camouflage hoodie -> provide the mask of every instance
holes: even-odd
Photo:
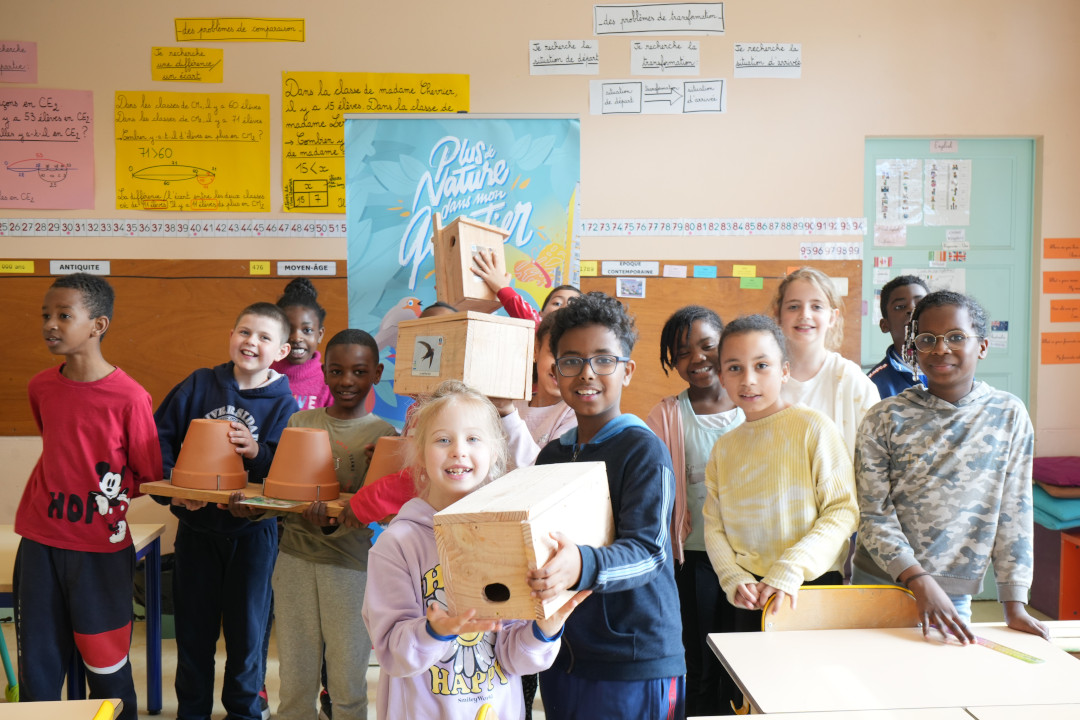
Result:
[[[872,574],[881,575],[883,568],[892,579],[917,562],[932,575],[946,593],[961,595],[978,593],[989,563],[993,561],[1000,601],[1026,601],[1032,578],[1032,485],[1033,430],[1026,408],[1017,397],[976,380],[971,392],[954,405],[931,394],[919,384],[875,405],[862,421],[856,443],[855,470],[861,518],[856,566]]]

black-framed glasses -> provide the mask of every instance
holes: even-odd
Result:
[[[560,375],[564,377],[575,377],[581,374],[585,364],[587,361],[595,375],[610,375],[614,373],[620,362],[627,362],[631,358],[607,354],[597,355],[586,358],[575,356],[568,356],[556,359],[555,363]]]
[[[981,336],[975,335],[969,335],[959,331],[955,331],[942,335],[937,335],[930,333],[922,333],[915,336],[913,340],[913,344],[918,351],[924,353],[928,353],[932,351],[936,348],[939,338],[943,340],[946,348],[961,347],[968,339],[981,339]]]

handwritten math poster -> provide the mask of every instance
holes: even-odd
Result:
[[[67,209],[86,209],[94,207],[93,101],[91,91],[38,88],[0,88],[0,208]]]
[[[189,93],[142,91],[119,91],[115,93],[114,124],[116,154],[116,209],[245,212],[269,212],[269,97],[263,94]]]
[[[724,2],[690,2],[686,3],[649,3],[614,5],[594,5],[594,34],[599,36],[640,34],[655,35],[723,35],[725,31]]]
[[[535,40],[529,42],[529,63],[531,75],[595,75],[599,73],[599,54],[598,41],[594,39],[573,39],[569,40]]]
[[[223,61],[224,51],[220,48],[184,47],[152,47],[151,72],[153,81],[219,83],[223,82]]]
[[[590,80],[590,113],[594,115],[698,114],[726,112],[726,84],[724,79],[706,79],[694,80],[672,79],[641,80],[628,79],[624,80]]]
[[[345,213],[345,175],[344,118],[346,113],[453,113],[469,111],[469,75],[457,74],[286,72],[283,76],[283,158],[284,210],[296,212]]]
[[[301,18],[260,18],[238,17],[205,17],[203,18],[179,18],[173,19],[176,41],[185,41],[242,42],[246,41],[263,42],[305,42],[305,20]]]
[[[698,75],[700,71],[700,46],[697,40],[664,39],[660,40],[631,41],[631,75]]]
[[[350,118],[345,125],[350,326],[371,331],[380,347],[384,382],[377,386],[374,412],[394,422],[402,422],[407,401],[393,394],[394,350],[398,321],[416,318],[421,309],[436,300],[432,239],[432,214],[439,213],[444,225],[461,216],[497,226],[509,233],[504,245],[507,269],[517,292],[537,309],[553,287],[571,282],[573,219],[579,171],[580,126],[576,118],[498,118],[468,115],[428,117],[419,116],[390,118]]]
[[[17,41],[0,41],[0,82],[11,83],[37,83],[37,42]]]

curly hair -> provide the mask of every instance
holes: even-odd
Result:
[[[952,306],[966,309],[974,331],[980,337],[986,337],[988,318],[986,311],[977,300],[968,295],[948,290],[939,290],[926,295],[916,306],[914,310],[906,332],[903,355],[906,362],[913,367],[917,366],[918,355],[915,350],[914,339],[919,334],[918,321],[921,315],[925,310],[935,307]]]
[[[616,299],[602,292],[590,292],[569,299],[568,304],[553,315],[557,318],[553,324],[549,340],[549,345],[553,355],[558,357],[558,345],[564,333],[570,330],[591,325],[600,325],[612,331],[619,341],[626,356],[630,356],[637,338],[637,333],[633,316],[629,314],[624,305]]]
[[[719,315],[711,309],[696,305],[690,305],[679,309],[669,317],[662,329],[660,340],[660,361],[661,367],[667,376],[669,369],[675,369],[680,342],[689,337],[690,330],[695,322],[703,321],[716,330],[718,334],[723,332],[724,325]]]
[[[360,345],[366,347],[371,350],[374,358],[378,358],[380,352],[377,344],[373,337],[367,332],[363,330],[350,328],[338,332],[328,342],[326,348],[327,354],[332,347],[340,345]]]
[[[326,311],[317,301],[318,292],[310,280],[304,277],[296,277],[286,285],[283,295],[276,303],[283,311],[290,307],[299,307],[310,310],[316,314],[320,327],[325,323]]]

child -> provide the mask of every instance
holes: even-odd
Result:
[[[259,693],[265,671],[262,651],[271,598],[270,580],[277,551],[276,521],[272,518],[253,522],[231,516],[227,510],[201,502],[173,500],[172,511],[180,519],[175,544],[174,595],[177,653],[176,689],[179,717],[209,717],[213,706],[214,656],[218,635],[224,631],[227,657],[221,701],[230,717],[259,718],[262,714]],[[229,338],[229,363],[197,370],[169,393],[155,413],[165,474],[169,478],[190,420],[200,418],[231,420],[230,440],[242,458],[250,482],[262,482],[269,469],[280,434],[296,407],[286,378],[269,367],[290,352],[287,337],[291,326],[279,307],[266,302],[253,304],[242,311]]]
[[[525,710],[519,676],[546,668],[558,650],[562,626],[567,616],[588,593],[578,593],[548,620],[500,622],[476,618],[474,609],[460,615],[449,615],[434,536],[432,516],[502,473],[508,452],[494,407],[482,396],[458,381],[445,381],[417,413],[414,471],[420,496],[407,502],[370,552],[368,579],[362,614],[372,638],[380,667],[377,707],[377,718],[458,718],[472,720],[481,706],[488,703],[500,720],[519,720]]]
[[[665,398],[650,413],[646,422],[669,448],[675,477],[675,501],[670,532],[674,557],[677,562],[675,575],[680,601],[687,672],[687,715],[721,715],[725,710],[721,685],[726,676],[718,659],[706,642],[706,634],[720,631],[727,606],[706,552],[702,511],[705,500],[705,469],[711,450],[720,437],[743,422],[744,416],[725,392],[720,382],[719,339],[724,325],[716,313],[706,308],[692,305],[677,310],[665,323],[660,338],[660,364],[666,375],[672,368],[689,387],[676,396]]]
[[[819,270],[803,267],[791,273],[781,282],[774,300],[774,315],[784,334],[790,359],[790,377],[781,393],[790,404],[801,403],[823,413],[835,422],[852,458],[858,425],[866,411],[880,399],[876,388],[856,364],[842,357],[835,349],[840,346],[843,334],[842,300],[830,278]]]
[[[334,720],[367,720],[367,684],[363,669],[367,667],[371,645],[364,624],[354,609],[363,601],[372,531],[341,526],[327,520],[325,502],[314,502],[302,515],[287,514],[273,581],[276,612],[277,645],[280,661],[280,702],[276,718],[310,718],[320,680],[324,641],[329,696],[333,698]],[[331,407],[297,412],[289,418],[288,427],[327,429],[337,464],[337,476],[343,492],[355,492],[362,486],[368,465],[365,448],[384,435],[397,435],[392,425],[366,412],[365,399],[372,386],[380,381],[383,368],[375,340],[363,330],[348,329],[335,334],[326,347],[325,379],[334,399]]]
[[[318,347],[324,335],[326,311],[317,301],[318,293],[309,279],[300,277],[289,282],[277,304],[285,313],[290,325],[288,340],[291,350],[286,358],[272,364],[271,368],[287,377],[299,410],[327,407],[332,401],[330,391],[324,379],[322,362]]]
[[[507,435],[510,452],[515,467],[531,466],[542,447],[575,426],[577,422],[574,411],[562,399],[555,374],[554,358],[548,340],[555,318],[550,314],[540,322],[535,333],[536,381],[534,385],[534,394],[531,399],[511,401],[492,399],[500,413],[503,428]]]
[[[675,490],[670,458],[666,447],[638,417],[620,412],[621,391],[631,380],[635,364],[629,357],[637,336],[633,321],[620,301],[595,291],[572,299],[555,316],[550,340],[562,399],[575,411],[578,425],[541,449],[536,465],[578,461],[605,461],[615,524],[615,541],[607,547],[576,546],[559,533],[552,534],[559,550],[544,568],[529,572],[534,595],[545,599],[567,588],[594,590],[598,595],[578,611],[566,625],[564,645],[551,669],[541,673],[540,688],[548,718],[684,718],[685,663],[668,530]]]
[[[544,317],[565,305],[569,298],[581,295],[581,290],[571,285],[561,285],[554,288],[547,295],[538,314],[509,284],[511,276],[507,273],[501,276],[498,274],[495,258],[495,251],[490,249],[486,251],[481,250],[474,257],[472,272],[483,280],[490,290],[495,293],[509,317],[532,320],[538,325]]]
[[[732,624],[726,631],[753,631],[761,628],[761,611],[771,596],[778,607],[787,598],[793,610],[801,584],[841,584],[841,568],[858,519],[851,462],[836,426],[819,411],[790,403],[780,391],[789,374],[783,333],[770,318],[760,315],[739,317],[724,328],[720,343],[721,378],[724,389],[745,415],[747,421],[717,441],[706,469],[705,538],[708,554],[732,611]]]
[[[124,705],[120,718],[132,720],[137,717],[137,701],[128,654],[130,644],[135,553],[125,517],[131,499],[138,494],[139,484],[160,478],[161,461],[149,394],[124,372],[105,361],[99,346],[112,320],[114,293],[109,284],[99,276],[80,273],[57,278],[44,297],[42,331],[49,352],[64,356],[64,363],[38,373],[27,386],[31,408],[42,439],[43,451],[32,472],[16,512],[15,532],[21,536],[13,576],[15,622],[18,648],[18,687],[21,701],[59,700],[73,646],[79,650],[86,668],[91,699],[120,698]]]
[[[880,305],[882,317],[879,324],[882,333],[891,333],[892,343],[889,347],[883,360],[866,374],[877,387],[882,399],[896,395],[901,391],[920,382],[925,385],[925,377],[916,373],[903,358],[906,328],[916,305],[929,291],[925,281],[915,275],[901,275],[889,281],[882,287]]]
[[[861,514],[856,582],[897,580],[914,593],[926,636],[932,625],[957,637],[962,643],[975,641],[970,628],[970,596],[980,589],[988,566],[992,561],[1008,627],[1049,638],[1047,627],[1028,615],[1024,606],[1032,580],[1033,531],[1031,486],[1033,445],[1033,428],[1021,400],[974,379],[978,361],[987,355],[987,314],[974,299],[952,291],[940,291],[927,295],[914,310],[909,336],[919,370],[926,374],[927,386],[916,385],[874,406],[860,427],[856,457],[856,473]]]

